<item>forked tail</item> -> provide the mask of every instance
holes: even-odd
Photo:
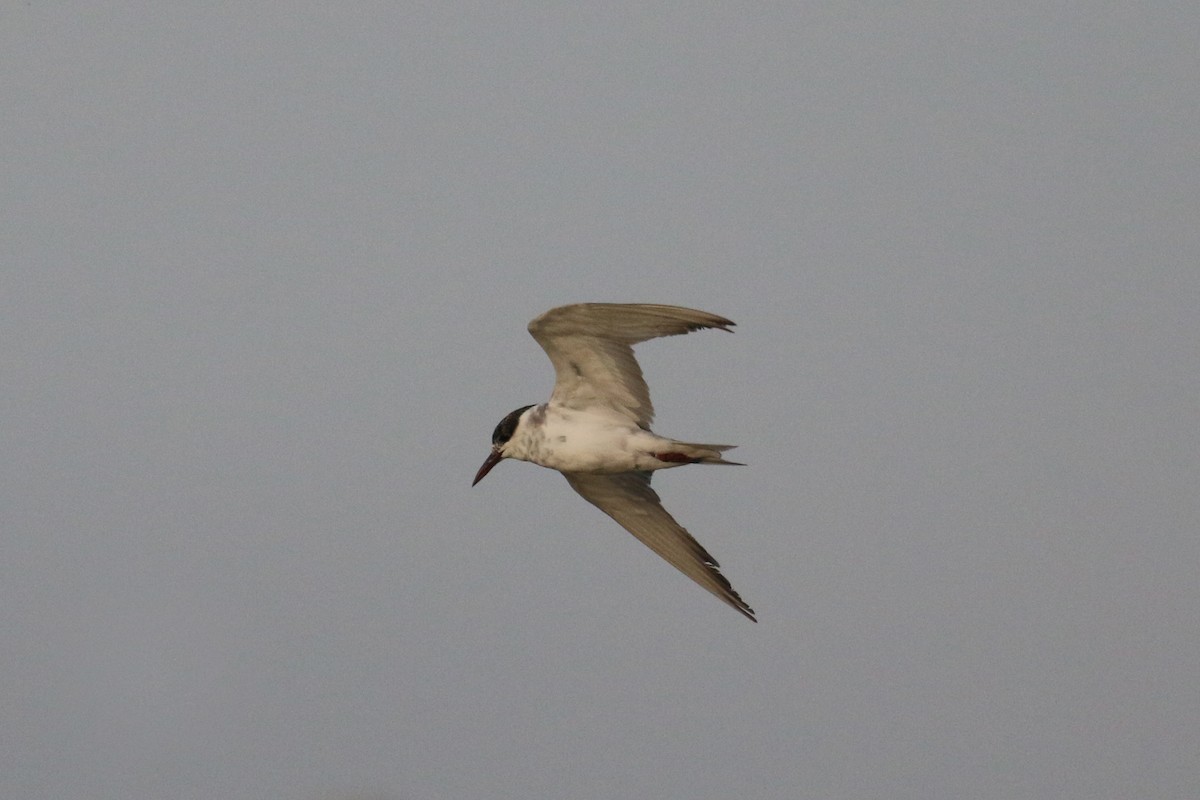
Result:
[[[673,449],[678,451],[679,461],[687,463],[734,465],[746,465],[740,462],[735,462],[724,459],[720,454],[737,446],[731,445],[688,443],[672,440]],[[675,460],[673,459],[664,459],[662,455],[657,456],[663,460]]]

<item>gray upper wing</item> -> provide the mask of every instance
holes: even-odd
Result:
[[[607,514],[651,549],[691,579],[750,619],[756,621],[753,610],[744,602],[719,570],[717,561],[663,508],[660,498],[650,486],[651,472],[631,472],[611,475],[583,473],[563,473],[572,488],[585,499]]]
[[[654,413],[647,386],[632,350],[632,345],[653,338],[682,334],[706,328],[730,331],[733,321],[706,312],[668,305],[636,304],[584,303],[554,308],[534,319],[528,326],[531,334],[547,353],[555,369],[557,381],[550,401],[568,408],[607,407],[633,419],[643,428],[648,428]]]

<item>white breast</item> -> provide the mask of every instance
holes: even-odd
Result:
[[[626,418],[611,413],[567,410],[551,406],[540,406],[529,410],[518,432],[505,450],[507,456],[528,461],[563,472],[616,473],[652,468],[651,463],[657,464],[649,454],[662,448],[665,440],[634,425]]]

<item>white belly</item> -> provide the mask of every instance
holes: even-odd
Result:
[[[651,454],[663,450],[667,441],[632,424],[627,420],[612,416],[548,408],[541,426],[534,427],[527,443],[525,459],[546,467],[567,472],[614,473],[661,468],[665,465]]]

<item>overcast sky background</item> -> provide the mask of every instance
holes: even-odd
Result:
[[[7,4],[0,13],[0,290],[0,642],[0,796],[25,800],[173,798],[184,800],[419,800],[475,798],[1144,798],[1195,800],[1200,777],[1200,5],[1034,2],[994,4],[604,4]],[[755,626],[675,572],[544,469],[511,461],[469,488],[503,414],[549,396],[553,372],[524,325],[548,307],[583,300],[691,305],[735,319],[737,335],[704,332],[639,347],[665,436],[737,443],[745,469],[682,468],[655,478],[668,508],[709,548],[762,621]]]

